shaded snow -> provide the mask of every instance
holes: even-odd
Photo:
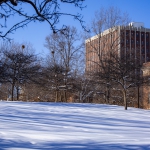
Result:
[[[124,107],[95,104],[77,104],[55,103],[47,103],[13,102],[8,102],[0,101],[0,150],[57,150],[61,149],[74,150],[87,150],[91,149],[96,150],[112,150],[110,149],[119,150],[121,149],[126,150],[130,149],[139,150],[150,150],[150,110],[145,110],[133,108],[130,108],[125,112]]]

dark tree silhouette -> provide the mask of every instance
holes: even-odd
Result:
[[[81,36],[80,35],[75,27],[67,27],[65,31],[63,32],[64,33],[60,32],[57,34],[50,34],[50,35],[46,37],[46,42],[45,46],[48,48],[51,53],[51,57],[53,61],[54,64],[62,64],[62,65],[64,68],[64,93],[65,101],[67,101],[67,91],[68,93],[67,87],[68,83],[70,85],[72,81],[69,81],[73,79],[70,79],[70,78],[75,71],[77,71],[77,69],[75,69],[79,67],[77,61],[81,62],[80,61],[82,58],[83,51],[82,53],[83,48],[83,44],[81,40]]]
[[[19,90],[20,88],[23,84],[28,82],[34,80],[35,76],[37,76],[38,72],[40,68],[39,64],[37,63],[36,62],[37,59],[36,58],[33,54],[25,54],[21,52],[16,52],[12,51],[14,52],[4,52],[4,56],[5,58],[4,63],[7,69],[5,72],[5,78],[6,76],[5,82],[6,82],[10,83],[12,88],[11,89],[11,100],[13,101],[14,94],[14,90],[16,89],[17,95],[17,100],[19,100]]]

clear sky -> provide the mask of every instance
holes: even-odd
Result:
[[[94,17],[94,13],[102,7],[106,8],[110,6],[114,6],[119,8],[121,11],[126,12],[128,13],[132,21],[137,22],[142,22],[144,23],[146,28],[150,28],[150,0],[85,0],[84,6],[85,4],[87,7],[81,11],[75,7],[71,7],[70,5],[64,5],[62,9],[67,12],[75,13],[79,12],[84,16],[83,20],[85,21],[85,24],[90,24],[91,19]],[[29,42],[32,44],[35,49],[37,54],[39,54],[44,55],[48,53],[48,51],[44,46],[45,41],[45,37],[51,33],[50,29],[47,23],[32,23],[25,27],[20,29],[15,32],[10,37],[14,39],[15,42],[23,43],[24,42]],[[65,23],[67,25],[75,26],[79,31],[83,31],[79,23],[72,18],[68,17],[63,17],[63,18],[60,23],[61,24]],[[18,21],[16,17],[13,21],[13,22]]]

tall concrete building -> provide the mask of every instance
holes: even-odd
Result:
[[[117,26],[106,30],[100,34],[94,36],[90,38],[85,41],[86,47],[86,71],[92,71],[97,70],[98,66],[98,61],[103,58],[103,55],[106,54],[107,51],[115,51],[120,57],[125,56],[126,53],[130,53],[132,56],[133,57],[137,58],[140,63],[143,63],[150,62],[150,29],[144,27],[144,24],[139,22],[132,22],[127,26]]]

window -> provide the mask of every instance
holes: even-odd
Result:
[[[146,53],[149,53],[149,49],[146,49]]]
[[[150,61],[150,58],[148,57],[147,56],[147,61]]]
[[[145,50],[143,49],[141,51],[143,55],[145,52]]]
[[[149,36],[147,32],[146,37],[148,37]]]
[[[143,54],[142,56],[142,60],[144,63],[145,59],[145,56]]]
[[[121,43],[124,43],[124,39],[121,38]]]

